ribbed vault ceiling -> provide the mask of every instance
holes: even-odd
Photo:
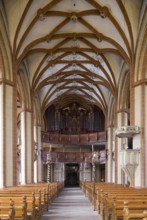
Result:
[[[20,1],[12,0],[5,0],[3,3],[6,10],[12,49],[17,61],[18,69],[22,62],[27,66],[27,70],[29,74],[29,80],[30,86],[34,95],[39,97],[41,101],[41,105],[43,112],[50,104],[58,104],[61,108],[74,101],[79,103],[87,108],[90,105],[96,105],[100,107],[106,115],[108,108],[108,103],[111,96],[116,97],[117,95],[118,85],[120,77],[121,69],[124,64],[129,67],[133,58],[137,35],[136,30],[136,21],[138,18],[142,1],[120,0],[38,0],[30,1],[24,0]]]

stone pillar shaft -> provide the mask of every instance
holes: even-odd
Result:
[[[15,93],[16,88],[11,84],[13,83],[6,83],[2,81],[1,83],[0,81],[0,186],[1,188],[5,186],[11,186],[15,185],[17,181],[16,162],[16,150],[17,146],[16,145],[16,130],[15,126],[16,122],[16,110],[15,105],[16,105],[15,101],[16,91]]]
[[[36,147],[35,145],[37,151],[36,153],[36,157],[34,163],[34,181],[35,183],[43,181],[42,180],[42,169],[41,154],[41,127],[39,126],[34,126],[34,138],[36,145]]]
[[[113,149],[113,135],[114,137],[113,132],[113,127],[109,127],[107,130],[108,135],[107,150],[108,150],[107,155],[107,181],[109,182],[113,182],[113,173],[114,163],[112,155]]]
[[[124,171],[123,173],[120,165],[120,152],[124,147],[127,142],[127,139],[125,138],[116,138],[117,143],[115,145],[115,156],[116,154],[115,162],[116,178],[116,183],[120,184],[125,182],[125,179],[123,175],[124,175]],[[120,112],[117,113],[117,127],[119,127],[123,126],[128,125],[128,113],[124,111]]]
[[[32,123],[32,113],[28,111],[24,111],[22,112],[21,113],[21,135],[22,139],[21,154],[21,167],[22,177],[21,184],[32,183],[33,181],[33,171],[34,153],[33,155],[34,146],[32,146],[33,142],[34,142],[33,140]]]

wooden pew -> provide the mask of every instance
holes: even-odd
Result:
[[[125,187],[125,186],[121,184],[103,183],[96,183],[95,188],[95,193],[93,194],[93,183],[83,183],[82,186],[83,191],[88,194],[88,196],[92,202],[96,209],[102,216],[103,220],[110,220],[115,219],[115,220],[119,217],[123,218],[123,208],[124,210],[123,204],[124,200],[128,200],[132,205],[129,206],[130,213],[131,215],[135,215],[140,214],[139,215],[144,217],[146,215],[142,212],[147,209],[147,189],[145,188],[139,188]],[[136,209],[137,205],[140,208]],[[93,195],[93,199],[91,199],[92,195]]]
[[[0,219],[15,220],[15,214],[14,203],[11,199],[9,202],[9,205],[0,205]]]
[[[6,205],[10,202],[8,201],[13,201],[14,205],[15,213],[15,218],[20,218],[18,219],[26,220],[29,215],[29,219],[31,215],[31,219],[34,219],[35,220],[35,216],[34,212],[35,208],[33,208],[33,202],[31,197],[31,202],[27,201],[27,200],[26,196],[21,197],[23,196],[21,195],[20,197],[20,195],[16,197],[16,195],[11,195],[11,196],[10,198],[7,194],[6,196],[0,196],[0,206],[1,204]]]
[[[131,195],[121,195],[116,198],[117,197],[112,198],[108,197],[108,196],[106,193],[105,200],[102,204],[101,202],[100,212],[99,212],[102,216],[106,216],[103,218],[108,219],[112,216],[115,216],[116,211],[117,209],[117,211],[121,209],[122,210],[123,210],[124,200],[126,200],[127,199],[130,204],[131,202],[131,205],[137,206],[141,205],[147,207],[147,196],[139,196],[138,194],[136,195],[137,194]]]
[[[13,199],[13,200],[15,203],[15,208],[17,204],[17,208],[19,204],[23,204],[21,205],[26,206],[26,214],[28,217],[29,215],[32,220],[39,219],[40,215],[41,216],[39,207],[38,202],[35,201],[37,200],[38,197],[35,197],[35,193],[29,193],[29,194],[25,192],[25,193],[16,192],[12,193],[13,192],[9,193],[7,192],[4,195],[4,192],[1,196],[0,194],[0,201],[3,203],[9,200],[9,199]],[[22,195],[26,194],[25,195],[25,196]],[[35,202],[37,203],[36,205]]]
[[[98,211],[100,210],[100,205],[103,206],[107,206],[108,200],[109,202],[110,203],[111,203],[113,199],[114,197],[115,199],[115,197],[120,199],[120,198],[125,200],[126,197],[130,198],[133,197],[133,198],[137,197],[141,197],[141,199],[146,199],[147,197],[147,190],[145,189],[126,189],[125,187],[119,186],[116,185],[116,186],[108,188],[106,185],[106,189],[105,193],[102,189],[100,190],[97,189],[96,194],[96,200],[98,200],[99,207],[97,207]],[[107,200],[107,204],[106,202]]]
[[[28,219],[35,220],[40,219],[44,211],[48,210],[49,205],[58,194],[59,192],[63,187],[63,183],[48,183],[50,184],[45,183],[42,183],[38,184],[28,184],[23,186],[15,187],[10,187],[2,189],[0,189],[0,204],[5,204],[5,209],[8,210],[8,206],[10,198],[14,200],[15,205],[12,207],[15,208],[15,213],[18,219],[18,217],[25,220]],[[22,198],[26,198],[25,205],[22,201]],[[8,220],[8,213],[4,213],[7,217]],[[2,211],[1,214],[3,214]]]
[[[136,219],[140,220],[144,219],[142,220],[147,220],[147,210],[142,211],[144,212],[140,211],[140,210],[137,206],[135,210],[135,211],[130,210],[128,203],[128,201],[125,201],[124,203],[123,216],[124,218],[122,219],[127,220]]]
[[[14,199],[16,196],[16,194],[18,198],[21,198],[24,194],[27,198],[27,210],[28,214],[32,216],[32,219],[36,219],[35,218],[39,219],[41,215],[42,215],[45,210],[46,207],[46,210],[48,205],[47,200],[47,198],[45,194],[45,192],[41,192],[39,189],[39,192],[32,193],[32,188],[28,190],[28,188],[25,189],[27,190],[22,189],[22,188],[18,190],[16,186],[15,188],[7,190],[0,192],[0,199],[2,195],[9,198],[10,197]]]

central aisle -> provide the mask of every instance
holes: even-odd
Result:
[[[63,190],[50,206],[49,209],[49,211],[45,213],[44,214],[41,219],[42,220],[87,220],[101,220],[100,214],[99,216],[97,213],[97,211],[93,211],[93,208],[88,199],[82,192],[80,188],[64,188]]]

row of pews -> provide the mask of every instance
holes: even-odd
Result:
[[[55,182],[51,183],[45,183],[29,184],[13,187],[9,187],[1,189],[0,190],[0,220],[6,219],[9,220],[17,220],[15,219],[24,220],[40,220],[41,217],[44,212],[49,210],[48,209],[49,205],[51,204],[54,199],[62,189],[64,187],[62,182]]]
[[[140,188],[128,187],[124,185],[120,184],[109,183],[99,182],[81,182],[81,188],[85,195],[88,197],[94,208],[95,211],[96,209],[101,216],[102,216],[102,220],[147,220],[147,188]]]

